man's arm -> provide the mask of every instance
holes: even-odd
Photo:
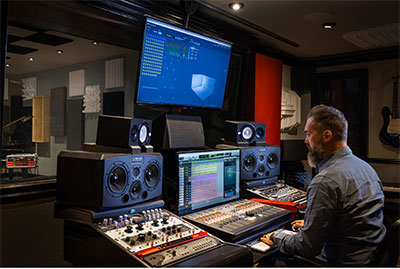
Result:
[[[336,183],[323,176],[316,176],[310,185],[307,192],[307,207],[304,220],[304,225],[299,232],[293,235],[289,235],[284,233],[276,233],[269,236],[269,238],[273,243],[277,244],[281,252],[288,254],[295,254],[305,256],[315,256],[321,253],[322,248],[335,222],[337,213],[338,191]]]

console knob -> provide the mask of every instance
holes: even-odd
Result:
[[[139,234],[138,236],[138,240],[143,242],[144,240],[145,242],[145,234]]]
[[[159,221],[158,220],[154,220],[153,222],[153,226],[158,226]]]
[[[139,230],[143,230],[143,224],[142,223],[138,223],[136,229]]]
[[[127,226],[125,230],[126,233],[132,233],[133,231],[132,230],[132,226]]]
[[[131,246],[135,245],[135,240],[131,240],[130,243],[130,245],[133,245]]]
[[[155,234],[153,234],[152,237],[153,239],[157,239],[157,235]]]
[[[129,239],[131,238],[127,237],[125,238],[125,242],[129,242],[131,240]]]
[[[164,224],[168,224],[168,217],[165,217],[164,215],[162,222]]]
[[[255,214],[253,212],[247,211],[246,214],[248,216],[254,216]]]
[[[151,230],[150,232],[149,230],[147,233],[148,236],[151,236],[152,234]]]

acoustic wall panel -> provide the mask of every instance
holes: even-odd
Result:
[[[84,114],[82,113],[83,101],[82,99],[73,99],[67,101],[67,150],[80,150],[83,148],[84,136]]]
[[[59,88],[55,88],[51,89],[51,93],[50,116],[50,120],[51,136],[66,136],[66,128],[67,116],[66,112],[67,106],[66,102],[67,98],[67,87],[61,87]]]
[[[107,89],[124,87],[124,58],[116,58],[118,59],[108,60],[105,63],[105,88]]]
[[[23,105],[22,96],[11,96],[11,115],[10,122],[14,121],[18,119],[22,116],[23,116]]]
[[[103,94],[103,114],[105,115],[124,116],[124,93],[123,91],[120,91],[116,92],[108,92]]]
[[[32,101],[32,117],[33,115],[32,124],[32,142],[37,142],[41,143],[50,141],[50,96],[33,96]]]
[[[4,100],[8,100],[9,98],[9,82],[7,78],[5,79],[4,92]]]
[[[75,96],[81,96],[84,94],[85,78],[85,70],[83,69],[79,69],[81,70],[77,70],[69,72],[69,95],[70,97]]]

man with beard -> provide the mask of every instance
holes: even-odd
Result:
[[[384,198],[381,181],[371,166],[354,155],[347,145],[347,132],[348,124],[343,114],[335,108],[323,105],[318,105],[309,112],[304,130],[306,135],[305,142],[309,150],[308,159],[310,166],[316,168],[317,174],[312,180],[307,191],[307,207],[303,220],[298,220],[292,223],[292,229],[300,228],[296,234],[292,235],[282,232],[274,232],[263,236],[261,240],[270,245],[277,245],[280,251],[285,254],[315,257],[334,266],[367,266],[373,258],[376,247],[383,240],[386,230],[383,224],[383,212]]]

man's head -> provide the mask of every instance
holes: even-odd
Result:
[[[334,151],[345,146],[347,142],[347,132],[348,124],[342,112],[332,107],[323,105],[319,105],[312,108],[307,117],[307,121],[304,130],[306,135],[305,142],[309,150],[308,155],[308,162],[311,167],[315,167],[321,160]]]

